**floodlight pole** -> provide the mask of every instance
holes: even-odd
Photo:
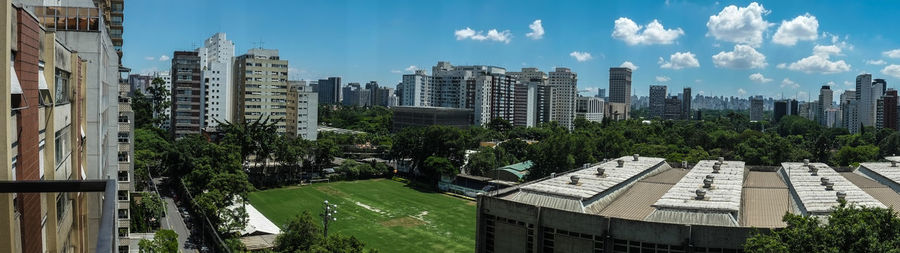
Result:
[[[323,223],[324,239],[326,239],[327,241],[328,235],[328,230],[329,222],[332,221],[336,221],[336,218],[334,216],[337,212],[336,207],[337,209],[337,205],[329,203],[327,199],[323,203],[323,213],[319,215],[323,218]]]

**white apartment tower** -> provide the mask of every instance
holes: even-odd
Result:
[[[289,81],[289,84],[293,90],[297,93],[297,129],[296,136],[308,140],[314,141],[317,139],[318,107],[318,94],[312,90],[312,86],[307,85],[307,81]]]
[[[205,91],[203,119],[205,127],[216,127],[219,122],[223,122],[228,121],[234,107],[230,101],[233,84],[233,78],[232,71],[234,54],[235,50],[233,42],[227,39],[225,33],[217,33],[205,40],[204,46],[197,49],[198,54],[201,60],[201,68],[202,74],[201,78]]]
[[[577,93],[577,73],[573,72],[568,68],[558,67],[554,71],[549,73],[548,84],[549,87],[550,111],[549,117],[551,121],[555,121],[570,130],[574,129],[574,123],[576,107]]]
[[[399,101],[399,105],[404,106],[412,106],[416,107],[431,106],[431,94],[433,78],[423,70],[416,70],[414,74],[403,75],[402,81],[398,86],[398,90],[401,90]]]
[[[519,82],[527,87],[527,113],[526,126],[531,127],[535,127],[542,123],[549,122],[547,110],[548,107],[546,96],[548,88],[548,76],[545,72],[541,71],[536,68],[522,68],[520,72],[508,72],[507,74],[516,78]]]

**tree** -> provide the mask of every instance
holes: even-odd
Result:
[[[175,253],[179,252],[179,247],[177,239],[178,235],[172,230],[160,230],[155,233],[152,241],[145,239],[139,240],[139,251],[142,253]]]
[[[787,224],[786,228],[766,233],[755,234],[747,240],[744,246],[746,252],[900,252],[900,220],[895,212],[890,209],[849,206],[844,201],[832,211],[826,222],[820,221],[820,218],[786,213],[783,219]]]
[[[452,164],[448,159],[441,157],[431,156],[426,159],[424,169],[425,167],[425,174],[430,178],[434,180],[438,179],[442,176],[450,176],[457,175],[458,171],[457,167]]]
[[[900,133],[895,132],[882,139],[878,145],[881,152],[881,156],[884,157],[889,156],[893,156],[900,153]]]
[[[302,213],[289,220],[287,224],[284,227],[281,234],[276,237],[275,244],[275,250],[281,252],[297,252],[306,251],[321,241],[323,236],[321,229],[313,218],[309,211],[303,211]]]
[[[845,146],[840,149],[837,153],[834,158],[834,164],[848,166],[862,162],[873,161],[877,159],[879,154],[879,148],[875,146],[871,145],[865,145],[856,147]]]
[[[487,147],[479,149],[479,151],[473,154],[469,155],[469,160],[465,167],[467,174],[479,176],[483,176],[489,171],[496,168],[500,167],[494,149]]]

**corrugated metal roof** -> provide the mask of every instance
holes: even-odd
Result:
[[[736,161],[726,161],[721,164],[718,172],[714,172],[714,166],[719,162],[711,160],[705,160],[699,162],[676,184],[653,205],[660,209],[675,209],[692,212],[736,212],[740,211],[742,185],[744,177],[744,162]],[[696,191],[700,189],[706,190],[706,196],[702,199],[697,199]],[[704,189],[704,182],[709,176],[713,177],[711,186]]]
[[[788,187],[776,173],[772,172],[751,171],[747,174],[744,186],[744,188],[778,188],[787,189]]]
[[[900,194],[888,187],[875,181],[858,174],[849,172],[840,174],[861,188],[867,193],[881,202],[888,207],[892,207],[894,211],[900,212]]]
[[[900,184],[900,164],[896,165],[899,167],[891,167],[891,163],[863,163],[859,165],[883,177],[896,183]]]
[[[783,215],[790,210],[789,192],[787,188],[762,188],[748,187],[743,190],[743,207],[740,220],[741,225],[745,227],[762,227],[766,228],[781,227],[787,226],[782,220]],[[767,174],[776,175],[772,172],[760,172]]]
[[[788,184],[794,191],[801,202],[801,210],[808,212],[811,215],[826,214],[830,212],[833,207],[839,204],[836,195],[837,192],[842,191],[846,193],[846,199],[848,203],[864,206],[886,208],[883,204],[823,163],[810,163],[809,165],[813,166],[819,170],[815,173],[811,172],[803,163],[782,163],[783,172],[787,177]],[[833,185],[834,190],[828,191],[820,180],[823,177],[828,178]]]
[[[861,175],[856,174],[852,172],[841,172],[839,174],[855,185],[863,189],[868,188],[886,188],[888,187],[877,182],[865,177]]]
[[[533,165],[531,161],[527,161],[523,162],[504,166],[497,169],[505,169],[520,172],[526,171],[532,167]]]
[[[680,178],[688,172],[680,169],[670,169],[657,175],[647,178],[636,183],[627,191],[600,212],[599,215],[627,219],[638,220],[642,220],[656,209],[651,206],[672,187],[678,179],[672,180],[670,178]],[[665,181],[673,181],[668,183]]]

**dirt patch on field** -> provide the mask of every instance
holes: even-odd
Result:
[[[477,202],[475,201],[466,201],[466,204],[470,206],[476,206],[477,204]]]
[[[347,194],[340,191],[332,187],[328,186],[316,186],[315,189],[321,192],[329,194],[334,196],[343,197],[347,196]]]
[[[408,217],[397,218],[381,222],[380,224],[383,226],[388,227],[413,227],[425,224],[425,222],[421,220],[410,217],[406,216]]]

